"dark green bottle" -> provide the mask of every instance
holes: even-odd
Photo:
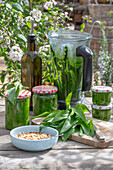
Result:
[[[29,34],[28,37],[27,51],[23,56],[21,62],[21,81],[23,86],[25,86],[29,87],[29,89],[32,93],[32,88],[35,86],[41,85],[42,83],[42,60],[40,56],[36,51],[36,43],[35,45],[36,36],[33,34]],[[30,106],[32,109],[32,96],[31,98]]]

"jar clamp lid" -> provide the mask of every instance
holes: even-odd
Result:
[[[105,93],[112,92],[112,88],[108,86],[95,86],[93,87],[92,88],[93,93],[94,92],[101,93]]]
[[[21,99],[30,97],[31,96],[31,92],[27,90],[21,89],[17,98],[17,99]],[[8,90],[4,92],[4,97],[8,97]]]
[[[100,106],[92,104],[91,107],[95,109],[102,110],[107,110],[112,108],[112,104],[110,103],[109,105],[105,106]]]
[[[48,85],[40,85],[42,86],[37,86],[33,87],[32,91],[35,93],[44,94],[54,93],[58,91],[58,88],[54,86]]]

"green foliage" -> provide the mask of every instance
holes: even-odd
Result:
[[[88,135],[92,137],[94,137],[95,133],[94,132],[94,127],[92,121],[93,120],[86,120],[86,118],[84,112],[89,111],[90,113],[90,110],[83,104],[79,104],[74,108],[73,108],[69,106],[70,104],[72,93],[70,93],[67,97],[65,101],[66,101],[67,110],[58,110],[51,113],[43,113],[31,119],[42,117],[45,116],[47,117],[42,121],[40,128],[40,132],[45,126],[49,126],[57,129],[59,133],[59,134],[63,134],[62,139],[64,141],[65,141],[71,137],[73,133],[79,132],[79,135],[82,136],[84,134]]]
[[[70,7],[68,6],[63,8],[63,9],[59,7],[53,3],[53,6],[45,9],[45,3],[51,1],[43,0],[36,1],[20,0],[13,0],[15,1],[6,0],[6,1],[0,4],[0,53],[0,57],[4,57],[5,62],[7,67],[6,70],[2,70],[0,74],[0,78],[2,87],[0,93],[1,96],[9,84],[13,85],[18,82],[21,82],[21,66],[20,62],[22,55],[22,53],[20,56],[21,49],[23,53],[25,53],[27,49],[27,36],[31,31],[31,27],[32,19],[34,22],[33,31],[36,35],[37,39],[37,50],[40,54],[42,58],[43,78],[43,82],[48,81],[52,81],[51,59],[50,54],[49,45],[49,41],[47,36],[49,31],[53,29],[57,32],[58,28],[68,27],[65,21],[71,19],[68,15],[64,13],[64,9],[69,11]],[[14,55],[15,49],[12,48],[16,45],[16,52],[19,53]],[[32,12],[37,10],[37,14]],[[8,81],[6,81],[6,76],[8,79]],[[17,59],[15,57],[19,56]]]

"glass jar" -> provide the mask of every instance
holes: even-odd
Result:
[[[110,104],[111,100],[112,88],[108,86],[96,86],[92,87],[92,100],[93,104],[101,106],[106,106]]]
[[[48,112],[54,111],[58,109],[58,101],[56,91],[57,93],[57,87],[49,85],[43,85],[39,86],[36,86],[32,89],[33,93],[33,113],[36,115],[40,114],[47,111]]]
[[[92,106],[92,117],[98,119],[106,121],[109,121],[110,120],[111,112],[112,104],[110,104],[107,106],[100,106],[94,105],[92,104],[91,108]]]
[[[8,96],[7,92],[8,92],[7,90],[4,94],[5,98],[5,127],[10,130],[17,127],[27,125],[29,124],[29,114],[30,100],[31,92],[27,90],[20,90],[16,103],[17,104],[13,104],[8,100]]]
[[[69,93],[72,92],[72,96],[70,104],[73,108],[78,103],[82,102],[84,97],[82,91],[86,91],[90,90],[92,78],[92,57],[93,53],[91,51],[88,47],[90,46],[90,41],[92,37],[92,35],[88,33],[74,30],[58,29],[58,31],[57,32],[52,30],[49,32],[48,37],[50,42],[50,46],[52,63],[52,69],[54,85],[59,88],[58,89],[58,101],[59,107],[60,109],[64,109],[66,108],[65,101],[66,98]]]

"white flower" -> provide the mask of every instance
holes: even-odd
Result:
[[[23,0],[23,3],[26,5],[24,6],[29,6],[29,1],[27,0]]]
[[[68,17],[68,12],[66,12],[64,13],[65,17]]]
[[[31,21],[34,19],[30,16],[27,16],[25,19],[26,22]]]
[[[64,16],[64,13],[59,14],[62,16]]]
[[[73,8],[71,7],[70,6],[70,11],[73,12]]]
[[[0,4],[6,3],[5,2],[5,1],[0,0]]]
[[[52,0],[53,4],[56,5],[58,3],[54,0]]]
[[[13,46],[10,51],[9,54],[9,58],[14,61],[20,61],[23,55],[23,51],[19,48],[21,47],[15,46]]]
[[[42,14],[40,10],[33,9],[30,13],[34,19],[38,22],[42,19],[41,18]]]
[[[39,49],[39,53],[43,51],[44,52],[48,51],[50,46],[51,45],[44,45],[45,46],[41,46]]]
[[[46,9],[51,8],[53,8],[53,2],[49,1],[50,2],[46,2],[44,5],[45,10]]]
[[[48,17],[45,17],[46,22],[48,19]]]
[[[19,22],[23,22],[24,20],[24,19],[20,17],[22,16],[18,16],[18,20]]]

